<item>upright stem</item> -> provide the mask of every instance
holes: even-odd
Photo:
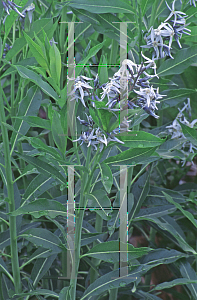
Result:
[[[141,52],[142,36],[142,25],[141,10],[141,6],[138,4],[137,3],[139,17],[138,18],[138,28],[139,32],[138,34],[139,50],[139,64],[141,64]]]
[[[75,236],[75,264],[76,265],[72,266],[72,271],[70,283],[71,291],[70,289],[71,299],[74,300],[76,299],[76,291],[77,279],[78,271],[80,260],[81,237],[83,219],[84,217],[84,212],[85,210],[83,209],[86,205],[85,186],[88,178],[87,179],[88,175],[85,171],[84,176],[82,176],[81,190],[79,206],[80,208],[78,213],[76,216]],[[91,145],[88,149],[87,155],[86,162],[85,166],[88,167],[91,156]]]
[[[96,214],[96,217],[95,228],[97,232],[102,232],[103,222],[103,221],[102,217],[98,214]],[[95,269],[91,268],[90,271],[90,284],[94,282],[98,277],[98,274]],[[92,262],[96,267],[99,264],[100,260],[101,259],[93,258],[92,257]],[[96,240],[93,244],[93,247],[97,245],[97,244]]]
[[[6,177],[7,183],[7,187],[9,206],[9,212],[11,212],[15,211],[14,186],[13,188],[12,172],[11,165],[10,150],[9,143],[8,134],[6,126],[1,122],[6,123],[5,113],[4,109],[4,105],[2,95],[2,88],[0,85],[0,118],[2,134],[3,144],[4,149],[5,167]],[[14,281],[15,291],[16,293],[20,293],[22,292],[21,285],[18,254],[17,243],[16,218],[16,216],[9,216],[10,230],[11,251],[12,263],[12,269]]]
[[[15,73],[14,73],[12,74],[11,75],[11,119],[14,115],[15,117],[15,102],[14,104],[15,96]],[[15,36],[16,26],[14,21],[13,28],[13,41],[12,41],[14,44],[15,40]],[[12,64],[15,64],[16,60],[16,56],[15,55],[12,59]],[[15,120],[14,118],[13,122]]]
[[[75,265],[72,269],[72,273],[70,283],[70,288],[71,286],[70,292],[71,298],[69,299],[75,300],[76,298],[76,293],[77,277],[80,260],[81,237],[83,219],[84,217],[84,213],[87,202],[86,198],[86,194],[89,192],[94,172],[96,168],[97,164],[97,163],[100,159],[103,153],[103,151],[99,154],[98,155],[99,147],[95,155],[95,160],[90,175],[85,172],[83,177],[82,175],[81,191],[80,196],[79,207],[81,208],[76,216],[75,237]],[[88,150],[85,167],[89,168],[89,166],[91,155],[91,145],[88,149]]]

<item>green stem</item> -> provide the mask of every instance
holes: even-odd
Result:
[[[80,208],[78,213],[76,215],[75,235],[75,264],[76,265],[72,266],[72,271],[70,283],[70,291],[71,299],[75,300],[76,298],[76,291],[77,279],[78,271],[80,260],[81,237],[82,227],[83,217],[84,219],[84,213],[86,205],[85,186],[88,178],[88,174],[85,172],[83,177],[82,175],[81,191],[79,205]],[[91,145],[88,149],[85,167],[89,168],[88,167],[91,156]]]
[[[103,221],[102,217],[98,214],[96,214],[96,217],[95,228],[97,232],[102,232],[103,222]],[[90,270],[90,284],[94,282],[98,277],[98,272],[94,271],[96,270],[92,268]],[[98,264],[99,266],[100,259],[94,258],[92,258],[92,263],[97,267]],[[97,245],[98,242],[96,240],[93,244],[93,247]]]
[[[141,57],[141,53],[142,37],[142,23],[141,12],[141,8],[139,4],[137,4],[138,10],[138,16],[139,14],[138,23],[138,27],[139,31],[138,35],[139,51],[139,64],[141,64],[141,59],[142,61]]]
[[[60,42],[61,60],[63,62],[65,62],[66,55],[65,50],[65,37],[67,24],[65,23],[61,23],[60,26],[60,37],[59,42]],[[61,71],[61,77],[60,88],[63,89],[64,85],[64,75],[66,74],[65,70],[65,66],[63,65],[62,64]],[[62,11],[61,22],[66,22],[67,18],[67,6],[66,6],[62,8]]]
[[[11,119],[14,115],[15,117],[15,102],[14,104],[15,96],[15,73],[12,73],[11,76]],[[14,21],[13,28],[13,41],[12,41],[14,45],[15,39],[16,25]],[[15,55],[12,59],[12,64],[15,64],[16,60],[16,56]],[[13,118],[12,123],[16,120],[14,119]]]
[[[7,188],[9,203],[9,212],[11,212],[15,211],[14,186],[13,185],[12,175],[11,162],[8,134],[6,126],[1,123],[5,123],[5,116],[4,105],[2,95],[2,89],[0,86],[0,118],[2,134],[3,144],[4,149],[5,167],[6,176],[7,184]],[[10,230],[11,255],[12,259],[11,261],[12,263],[12,269],[14,281],[15,291],[16,293],[20,293],[22,292],[20,275],[19,264],[18,252],[17,245],[17,238],[16,221],[16,217],[14,216],[9,216]]]
[[[109,300],[116,300],[118,295],[118,288],[114,289],[111,289],[109,293]],[[119,262],[115,262],[117,263],[114,263],[114,270],[118,269],[119,267]]]
[[[26,165],[24,160],[20,158],[19,157],[20,167],[22,171],[25,169]],[[17,145],[17,148],[20,154],[23,154],[22,143],[20,140]],[[24,176],[22,177],[24,189],[26,190],[27,187],[26,176]]]
[[[71,299],[74,300],[76,299],[76,293],[77,277],[80,260],[81,237],[83,219],[84,217],[84,213],[87,202],[86,195],[89,191],[94,173],[95,170],[98,162],[102,156],[103,155],[103,151],[102,150],[100,154],[98,154],[99,148],[98,148],[95,157],[94,165],[93,166],[89,178],[87,173],[85,172],[83,177],[82,178],[80,197],[79,206],[81,208],[76,216],[75,237],[75,266],[72,270],[72,274],[71,278],[70,283],[71,290],[70,291]],[[85,167],[89,169],[89,164],[91,156],[91,145],[88,149]],[[96,156],[97,153],[98,155]]]

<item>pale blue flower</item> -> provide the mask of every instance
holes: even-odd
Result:
[[[94,80],[92,79],[87,77],[80,75],[82,76],[78,76],[75,80],[74,89],[67,95],[72,96],[73,96],[70,101],[74,100],[75,98],[78,102],[78,99],[80,99],[85,108],[86,107],[84,99],[84,96],[89,96],[90,92],[89,93],[89,89],[93,89],[89,84],[89,83],[85,81],[90,80]]]
[[[180,18],[182,17],[179,15],[185,15],[186,18],[186,14],[180,11],[175,11],[175,0],[174,0],[172,4],[172,8],[171,9],[166,1],[165,1],[168,8],[171,12],[169,16],[168,17],[164,22],[168,21],[173,15],[174,17],[174,27],[178,16]]]
[[[96,139],[96,136],[92,135],[94,134],[94,130],[96,129],[94,129],[90,132],[91,131],[83,132],[81,135],[78,139],[72,141],[74,142],[78,141],[82,141],[80,145],[82,145],[84,142],[88,144],[87,147],[89,147],[91,145],[95,146],[94,145],[93,140]]]

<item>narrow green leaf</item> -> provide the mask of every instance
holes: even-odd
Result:
[[[95,246],[85,254],[82,255],[81,258],[87,256],[96,258],[105,261],[113,263],[119,261],[119,256],[120,248],[119,241],[111,241],[107,242],[101,243]],[[126,253],[128,254],[128,261],[138,258],[146,254],[153,249],[144,247],[139,248],[135,248],[133,245],[129,244],[125,244],[127,245],[127,249]],[[127,254],[125,258],[127,259]],[[123,244],[125,243],[120,242]]]
[[[165,142],[165,139],[162,139],[155,136],[150,133],[142,131],[134,131],[130,132],[126,132],[121,134],[118,138],[120,141],[124,142],[124,146],[127,147],[138,148],[136,147],[142,148],[147,147],[145,148],[158,146]]]
[[[22,120],[25,122],[26,122],[32,127],[37,127],[42,128],[47,130],[51,130],[51,125],[50,120],[43,119],[39,117],[35,116],[19,116],[15,117],[12,118],[14,118]]]
[[[52,176],[56,179],[57,179],[62,183],[67,183],[66,177],[65,179],[58,170],[54,167],[49,164],[38,158],[29,156],[24,154],[22,155],[18,153],[16,154],[27,162],[35,166],[41,174],[48,176]]]
[[[67,208],[65,208],[62,204],[57,201],[45,199],[39,199],[30,203],[19,208],[13,212],[8,214],[15,216],[23,214],[30,214],[34,216],[32,217],[39,218],[46,215],[52,218],[54,218],[59,215],[61,215],[65,217],[67,217]]]
[[[86,58],[79,62],[76,69],[75,70],[75,77],[79,76],[84,66],[89,60],[91,58],[96,55],[98,51],[102,48],[105,43],[106,40],[103,41],[103,42],[91,48]]]
[[[189,141],[196,146],[197,146],[197,132],[194,128],[190,128],[190,127],[186,125],[181,123],[180,121],[179,124],[180,124],[184,135],[187,139]]]
[[[172,107],[176,106],[181,102],[187,97],[188,97],[193,94],[197,92],[196,91],[191,89],[183,88],[178,88],[176,89],[164,90],[162,93],[166,95],[161,101],[161,108],[164,109],[168,107]]]
[[[183,278],[186,278],[190,280],[197,280],[197,276],[195,271],[191,266],[189,262],[185,259],[183,260],[178,262],[178,267]],[[188,283],[187,286],[191,293],[193,297],[193,299],[197,299],[197,283]]]
[[[33,55],[42,68],[44,68],[47,72],[48,68],[48,65],[43,52],[40,46],[37,44],[24,32],[24,35],[27,42]]]
[[[132,13],[134,14],[132,6],[127,3],[124,2],[126,1],[118,0],[94,0],[94,2],[93,2],[90,0],[72,0],[69,2],[69,6],[79,9],[83,9],[88,11],[92,13],[100,14],[108,12],[109,13]]]
[[[149,183],[150,175],[152,168],[150,169],[138,178],[138,179],[134,184],[132,189],[132,193],[134,196],[134,204],[129,215],[129,222],[131,222],[135,216],[139,213],[141,207],[149,191],[150,185]]]
[[[52,133],[54,141],[58,148],[62,153],[64,155],[66,151],[67,139],[67,138],[64,133],[64,130],[63,130],[59,114],[55,111],[54,112],[52,122]]]
[[[56,45],[53,43],[49,53],[50,59],[50,72],[52,77],[58,86],[60,85],[60,81],[61,67],[61,56],[59,51]]]
[[[40,87],[43,91],[45,93],[49,96],[53,98],[54,100],[58,101],[58,96],[56,92],[54,90],[47,82],[43,81],[39,75],[33,71],[30,70],[25,67],[17,65],[12,65],[15,67],[22,78],[28,79],[33,82]]]
[[[146,163],[151,157],[151,155],[155,154],[156,147],[151,147],[153,148],[135,148],[127,150],[113,157],[110,157],[105,160],[104,159],[104,163],[109,164],[116,164],[133,165]],[[118,134],[117,137],[118,139]]]
[[[173,287],[174,286],[188,284],[193,283],[197,284],[197,280],[190,280],[186,278],[179,278],[168,282],[166,282],[159,284],[151,290],[153,291],[156,290],[160,290]]]
[[[35,20],[37,21],[33,22],[30,32],[28,32],[29,37],[33,39],[34,35],[34,32],[37,36],[38,35],[43,32],[41,31],[43,30],[45,31],[48,37],[52,34],[53,36],[53,30],[54,32],[55,28],[53,24],[53,19],[51,18],[42,18],[39,20]],[[6,55],[6,60],[10,61],[11,59],[19,53],[26,44],[26,40],[25,37],[21,37],[16,39],[13,46],[12,47]]]
[[[175,227],[170,224],[165,218],[165,216],[161,217],[160,218],[164,221],[160,221],[159,218],[147,216],[148,217],[144,216],[144,220],[147,220],[156,224],[161,230],[165,232],[166,231],[170,233],[175,239],[176,240],[178,245],[185,251],[191,252],[192,253],[196,255],[197,254],[195,250],[185,241],[184,237],[180,235],[180,234]]]
[[[98,69],[99,83],[102,84],[107,83],[108,81],[108,73],[107,64],[107,60],[105,55],[102,55],[100,59],[100,61]]]
[[[49,146],[46,144],[40,139],[35,137],[36,138],[29,138],[28,140],[33,147],[40,150],[42,154],[43,153],[47,153],[47,155],[50,155],[56,159],[59,163],[64,164],[65,164],[65,160],[63,160],[59,153],[58,154],[57,148],[53,147],[55,148]]]
[[[184,72],[184,70],[188,68],[192,63],[196,63],[197,61],[197,45],[193,45],[192,47],[186,48],[179,50],[174,58],[174,60],[170,59],[168,59],[163,63],[162,64],[157,71],[157,74],[160,76],[167,76],[176,74],[180,74]]]
[[[21,102],[18,110],[17,117],[35,116],[38,112],[40,107],[41,101],[42,96],[40,91],[39,91],[37,86],[33,86],[28,90],[27,94]],[[13,132],[10,140],[12,148],[11,152],[12,152],[14,148],[19,137],[19,133],[23,135],[25,135],[29,129],[31,127],[24,120],[16,119],[13,126],[14,128],[17,132]]]
[[[50,249],[53,251],[57,252],[57,253],[62,251],[62,245],[61,241],[58,236],[57,236],[48,230],[47,229],[39,228],[34,228],[26,231],[22,234],[20,236],[35,244],[40,247],[47,248],[45,249]]]
[[[180,204],[175,202],[174,200],[173,202],[173,198],[164,192],[163,193],[168,201],[176,206],[176,208],[180,210],[183,214],[194,226],[195,227],[197,228],[197,221],[194,217],[190,212],[183,209]]]
[[[101,173],[101,179],[104,186],[108,194],[109,193],[110,193],[113,182],[113,178],[112,173],[110,168],[107,164],[103,163],[101,164],[99,164],[99,166]]]
[[[4,273],[12,282],[14,285],[14,280],[10,273],[9,272],[4,261],[3,260],[1,256],[0,259],[0,273]]]
[[[50,256],[46,258],[38,258],[34,264],[33,267],[31,274],[30,281],[30,283],[32,279],[32,287],[36,287],[38,283],[49,270],[50,269],[52,264],[56,258],[57,256],[57,252],[53,251],[56,252]]]
[[[59,299],[59,295],[56,293],[50,290],[44,289],[37,289],[35,290],[30,292],[17,294],[12,295],[17,298],[21,297],[32,296],[40,296],[42,295],[48,297],[52,297],[58,299]]]

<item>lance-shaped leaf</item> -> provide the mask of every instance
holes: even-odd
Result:
[[[49,74],[49,69],[48,62],[46,60],[45,56],[41,47],[36,43],[24,32],[24,35],[27,42],[33,55],[42,68],[44,68]]]
[[[177,262],[178,266],[179,269],[181,274],[184,278],[188,278],[190,280],[197,280],[197,276],[195,271],[191,266],[189,262],[184,259],[184,260]],[[193,297],[193,299],[197,299],[197,283],[188,283],[187,286],[191,293]]]
[[[62,153],[63,155],[66,152],[67,138],[62,127],[61,121],[59,115],[55,110],[54,112],[52,122],[52,133],[54,141],[58,148]]]
[[[24,154],[22,155],[18,153],[16,154],[27,162],[35,166],[40,173],[44,175],[49,176],[49,175],[57,179],[62,183],[67,183],[66,177],[65,179],[63,176],[59,171],[54,167],[49,164],[38,158],[29,156]]]
[[[69,2],[69,6],[79,9],[87,10],[88,11],[92,13],[100,14],[105,13],[133,13],[134,15],[133,7],[124,1],[120,0],[93,0],[95,1],[87,0],[73,0]]]
[[[185,100],[186,97],[188,97],[193,94],[197,92],[196,91],[192,89],[182,88],[178,88],[180,89],[176,89],[166,90],[161,93],[168,95],[164,98],[160,100],[161,104],[158,105],[159,110],[160,109],[164,109],[168,107],[172,107],[176,106],[184,100]]]
[[[126,132],[121,134],[118,138],[120,141],[124,142],[124,146],[127,147],[138,148],[136,147],[142,148],[147,147],[145,148],[158,146],[165,142],[165,139],[161,139],[149,133],[142,131],[133,131],[131,132]]]
[[[17,299],[21,297],[32,296],[39,296],[44,295],[42,296],[50,297],[54,298],[59,299],[59,295],[56,293],[50,290],[44,289],[36,289],[36,290],[29,292],[25,293],[15,294],[13,295],[15,299]]]
[[[4,261],[3,260],[1,256],[0,258],[0,273],[4,273],[14,284],[14,280],[12,276],[9,272]]]
[[[54,218],[59,215],[66,217],[67,217],[67,208],[57,201],[41,198],[41,199],[36,200],[26,205],[22,206],[13,212],[8,214],[15,216],[23,214],[30,214],[34,216],[35,218],[39,218],[46,215],[52,218]]]
[[[95,246],[85,254],[84,253],[81,257],[89,256],[109,262],[114,263],[119,261],[119,255],[120,249],[119,241],[110,241],[108,242],[100,243]],[[140,257],[148,253],[148,252],[152,250],[151,248],[142,247],[140,248],[136,248],[132,245],[130,244],[126,244],[127,249],[125,257],[127,261],[135,259]],[[128,260],[127,257],[127,253],[128,255]],[[121,242],[120,242],[120,243],[125,244]]]
[[[51,97],[55,100],[58,101],[58,99],[59,99],[57,94],[54,90],[47,82],[43,81],[39,75],[33,71],[23,66],[16,65],[12,65],[15,67],[22,78],[28,79],[33,82],[41,88],[44,93]]]
[[[172,205],[162,205],[164,206],[160,206],[148,208],[141,208],[139,212],[135,218],[134,217],[134,221],[139,221],[144,219],[144,217],[158,217],[162,216],[167,215],[176,211],[176,208]]]
[[[153,148],[135,148],[127,150],[113,157],[110,157],[103,161],[107,164],[132,165],[143,164],[148,162],[149,160],[150,162],[159,158],[160,157],[157,158],[157,154],[155,153],[156,147],[151,147]],[[153,160],[152,160],[151,155],[154,155]]]
[[[87,288],[81,300],[87,300],[91,297],[95,295],[99,295],[105,291],[110,290],[116,288],[123,287],[132,282],[137,282],[135,281],[141,280],[142,275],[148,272],[152,268],[158,265],[163,264],[169,264],[176,261],[181,258],[185,257],[186,255],[180,252],[175,250],[157,249],[150,252],[142,258],[140,265],[134,266],[130,266],[129,270],[127,275],[126,272],[127,267],[120,268],[126,275],[119,277],[119,268],[100,277]]]
[[[43,277],[51,267],[52,263],[53,263],[57,256],[57,253],[56,253],[46,258],[38,258],[34,264],[32,270],[30,279],[32,280],[34,288],[35,287],[36,287],[38,283]]]
[[[82,60],[78,63],[78,66],[75,71],[75,77],[79,76],[84,66],[89,60],[91,58],[96,55],[98,51],[102,48],[105,43],[105,39],[103,42],[91,48],[87,56]],[[70,3],[69,4],[70,6]]]
[[[59,86],[60,82],[61,66],[61,56],[59,51],[56,45],[55,46],[54,42],[50,48],[49,57],[50,55],[50,72],[52,77],[58,86]]]
[[[192,280],[185,278],[179,278],[168,282],[164,282],[160,284],[159,284],[151,290],[153,291],[154,290],[160,290],[168,288],[166,289],[168,289],[175,286],[179,285],[183,285],[187,284],[185,285],[192,283],[197,284],[197,278],[196,280]]]
[[[38,89],[35,85],[29,89],[26,96],[24,98],[20,103],[17,115],[19,117],[32,116],[36,116],[39,110],[41,102],[41,93]],[[14,129],[18,132],[13,132],[11,138],[12,152],[19,137],[20,137],[19,133],[23,135],[25,135],[31,126],[22,119],[16,119],[14,123]]]
[[[58,236],[49,231],[49,230],[41,228],[34,228],[28,230],[24,233],[20,235],[19,236],[24,238],[36,245],[36,246],[41,247],[48,249],[57,253],[61,252],[63,248],[61,241]]]
[[[104,186],[108,194],[109,193],[110,193],[113,182],[113,178],[111,169],[110,168],[107,164],[103,163],[101,164],[99,164],[99,166],[101,173],[101,179]]]
[[[189,141],[196,146],[197,146],[197,132],[194,128],[190,128],[190,127],[186,125],[181,123],[180,121],[179,124],[180,124],[184,135],[187,139]]]
[[[185,69],[187,69],[192,63],[196,63],[197,61],[197,45],[194,45],[191,47],[179,50],[173,60],[172,59],[168,59],[164,62],[162,64],[157,71],[157,75],[158,73],[159,77],[161,76],[166,76],[170,75],[179,74],[183,73]]]
[[[168,201],[173,204],[174,204],[176,208],[180,210],[182,213],[194,226],[195,227],[197,228],[197,221],[192,214],[191,212],[190,214],[190,212],[183,209],[180,204],[175,202],[174,200],[173,202],[173,198],[164,192],[163,193]]]
[[[51,130],[51,125],[50,120],[43,119],[39,117],[35,116],[16,116],[18,117],[14,117],[14,118],[22,120],[27,123],[32,127],[37,127],[42,128],[47,130]]]
[[[164,216],[160,217],[162,220],[161,222],[159,218],[148,216],[144,216],[144,220],[147,220],[154,223],[160,228],[161,228],[162,232],[164,231],[164,234],[166,230],[173,238],[174,238],[177,245],[181,247],[184,251],[187,251],[192,253],[196,255],[196,251],[187,243],[185,239],[175,227],[170,224],[166,218],[168,216]]]

